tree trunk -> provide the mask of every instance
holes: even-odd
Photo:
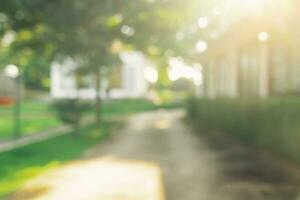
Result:
[[[101,91],[100,83],[101,85],[100,80],[100,68],[98,70],[97,69],[95,74],[96,94],[95,102],[96,110],[95,108],[96,114],[95,112],[96,119],[96,123],[99,124],[101,123],[101,93],[100,89]]]

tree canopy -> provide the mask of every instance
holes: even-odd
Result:
[[[11,63],[19,65],[24,72],[26,85],[31,86],[46,87],[49,82],[49,66],[52,61],[61,57],[71,57],[77,60],[88,70],[95,70],[104,66],[109,67],[117,62],[118,53],[124,50],[140,50],[156,61],[160,65],[166,65],[168,58],[172,56],[181,56],[192,62],[197,61],[197,53],[195,49],[195,45],[199,39],[205,37],[205,31],[199,29],[197,21],[200,16],[206,14],[206,9],[211,5],[205,1],[193,0],[159,0],[130,0],[126,1],[116,0],[22,0],[2,0],[0,10],[0,35],[2,39],[0,47],[0,62],[1,66]]]

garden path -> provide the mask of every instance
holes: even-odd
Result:
[[[232,138],[221,134],[193,129],[184,119],[185,114],[182,110],[170,111],[159,111],[137,114],[131,117],[126,127],[107,141],[95,147],[86,153],[82,159],[51,173],[50,179],[49,174],[38,178],[31,187],[41,188],[40,193],[35,192],[41,200],[80,199],[92,200],[96,199],[107,200],[162,200],[164,196],[171,200],[290,200],[299,200],[300,174],[298,168],[273,156],[266,152],[243,145]],[[22,200],[26,199],[26,195],[33,199],[32,190],[26,188],[17,193]],[[11,199],[19,199],[18,195]],[[145,194],[150,195],[146,199]],[[45,191],[43,185],[47,186]]]

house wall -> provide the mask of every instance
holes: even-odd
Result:
[[[117,76],[121,78],[120,83],[121,84],[119,88],[114,87],[110,89],[109,82],[109,78],[102,79],[100,84],[101,88],[100,94],[102,98],[120,98],[143,97],[147,94],[148,84],[144,77],[144,68],[152,65],[145,57],[144,55],[138,52],[129,52],[121,55],[120,57],[123,63],[121,67],[121,75]],[[66,59],[62,62],[54,62],[51,67],[51,96],[54,98],[75,98],[92,99],[96,97],[95,83],[92,75],[87,75],[82,79],[87,79],[89,84],[83,88],[77,89],[76,77],[74,73],[78,65],[70,59]]]
[[[248,26],[249,31],[243,22],[239,24],[213,44],[209,51],[203,56],[203,60],[207,63],[203,71],[205,90],[205,96],[212,98],[219,97],[250,97],[265,98],[270,96],[299,94],[300,90],[300,42],[295,31],[287,32],[283,32],[276,27],[271,27],[270,22],[266,23],[261,22],[254,27]],[[259,40],[258,35],[263,30],[269,34],[269,38],[265,41]],[[236,30],[241,30],[238,36]]]

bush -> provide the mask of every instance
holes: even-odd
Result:
[[[60,99],[62,100],[58,100],[53,103],[53,107],[55,108],[58,118],[64,123],[72,125],[74,128],[74,133],[75,135],[79,134],[80,128],[80,123],[85,112],[87,112],[90,110],[91,106],[89,103],[83,102],[76,99]]]
[[[194,121],[198,122],[207,127],[213,128],[233,135],[246,142],[254,143],[278,152],[295,160],[300,161],[300,133],[300,98],[292,97],[294,98],[272,98],[260,101],[256,100],[245,100],[219,99],[215,100],[201,99],[190,99],[188,103],[188,111],[190,116]]]

